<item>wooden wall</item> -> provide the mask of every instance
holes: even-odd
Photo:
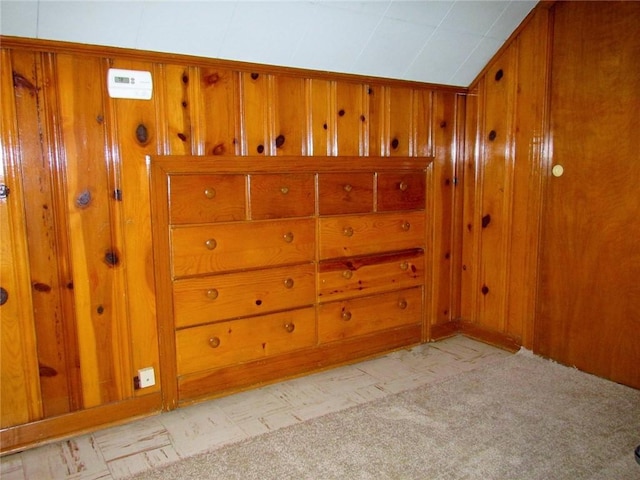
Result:
[[[467,104],[465,157],[460,179],[463,187],[461,234],[461,289],[460,328],[503,343],[532,348],[536,294],[539,239],[539,221],[542,198],[543,166],[545,159],[549,24],[548,8],[537,8],[519,31],[494,58],[470,87]]]
[[[114,420],[117,404],[122,418],[160,408],[160,386],[134,391],[133,378],[140,368],[160,365],[152,259],[148,173],[144,155],[167,154],[254,156],[319,156],[435,157],[429,172],[428,203],[433,221],[428,230],[432,243],[427,326],[448,323],[455,315],[453,298],[458,295],[452,263],[454,234],[454,178],[463,140],[466,89],[269,67],[162,54],[2,37],[0,74],[2,103],[0,183],[10,187],[10,195],[0,201],[2,241],[2,286],[9,294],[1,310],[2,409],[3,449],[29,441],[24,429],[11,427],[48,419],[62,419],[30,432],[33,436],[71,432],[69,424],[86,425]],[[109,67],[152,71],[155,92],[151,101],[112,99],[107,96],[106,74]],[[79,424],[74,412],[89,412]]]

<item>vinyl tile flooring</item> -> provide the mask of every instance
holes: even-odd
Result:
[[[426,384],[437,382],[447,377],[482,366],[511,354],[463,336],[456,336],[448,339],[394,352],[383,356],[224,397],[139,420],[9,455],[0,459],[0,480],[46,480],[69,479],[79,480],[118,479],[254,436]]]

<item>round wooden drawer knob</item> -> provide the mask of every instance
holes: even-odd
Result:
[[[351,312],[349,311],[343,311],[341,315],[341,317],[343,321],[347,321],[351,320],[352,316]]]
[[[209,239],[205,241],[205,245],[207,249],[212,250],[213,250],[217,247],[217,243],[215,239]]]
[[[343,228],[343,235],[349,237],[353,236],[354,232],[353,228],[349,226]]]
[[[401,226],[402,230],[405,231],[409,231],[411,227],[411,225],[408,221],[404,221]]]
[[[284,284],[285,288],[290,289],[294,286],[294,281],[292,278],[288,278],[284,280]]]
[[[400,264],[400,269],[404,271],[408,270],[409,266],[408,262],[403,262],[401,263]]]
[[[343,188],[345,192],[349,193],[350,192],[351,192],[353,187],[351,187],[353,186],[349,184],[345,184]]]
[[[216,196],[216,190],[213,188],[206,188],[204,191],[205,198],[212,199]]]
[[[294,238],[294,234],[292,232],[288,232],[283,235],[283,238],[286,243],[292,243],[292,242]]]
[[[343,278],[347,279],[351,279],[353,275],[353,272],[350,270],[344,270],[342,274]]]
[[[209,289],[208,291],[207,289],[206,295],[209,299],[214,300],[218,298],[219,293],[217,289]]]
[[[288,194],[289,192],[289,188],[286,186],[284,186],[280,188],[281,193],[284,195]]]
[[[293,323],[288,323],[284,325],[285,330],[289,333],[292,333],[295,329],[295,324]]]
[[[407,301],[404,299],[400,299],[398,302],[398,307],[402,310],[406,309],[408,305]]]
[[[399,189],[403,192],[407,191],[409,187],[409,185],[408,184],[404,182],[400,182],[399,187]]]
[[[215,348],[219,347],[221,342],[220,341],[219,337],[212,337],[210,338],[209,339],[209,344],[211,348]]]

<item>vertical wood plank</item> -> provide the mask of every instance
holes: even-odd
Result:
[[[260,73],[243,72],[240,74],[241,88],[241,101],[243,133],[244,155],[272,155],[271,149],[272,145],[271,138],[271,122],[268,114],[269,84],[270,80],[268,75]]]
[[[163,131],[163,138],[166,138],[166,144],[162,150],[175,155],[184,154],[201,154],[203,149],[200,131],[193,132],[199,125],[205,126],[204,122],[196,121],[192,122],[191,113],[195,108],[196,112],[199,98],[192,96],[190,86],[198,83],[197,73],[193,73],[185,65],[164,65],[159,71],[160,75],[156,75],[155,90],[156,101],[161,101],[158,97],[162,96],[162,112],[166,121],[158,125],[158,132]]]
[[[363,114],[363,85],[361,84],[340,81],[336,83],[336,112],[337,154],[341,156],[347,156],[351,155],[355,156],[362,155],[363,133],[364,127]]]
[[[131,363],[126,366],[131,384],[138,369],[153,366],[158,373],[159,365],[158,334],[156,323],[156,309],[150,213],[149,184],[146,155],[156,154],[159,148],[158,141],[157,124],[163,122],[156,119],[157,109],[155,100],[146,101],[123,99],[111,99],[108,106],[110,125],[110,145],[113,152],[114,166],[118,173],[122,200],[120,204],[120,229],[122,233],[121,262],[126,271],[125,284],[127,295],[120,300],[126,302],[127,316],[130,332]],[[116,59],[109,62],[116,68],[153,71],[153,64],[139,61]],[[159,391],[160,384],[136,391],[136,396]],[[176,88],[169,84],[166,88]]]
[[[311,137],[309,144],[308,154],[315,156],[330,156],[334,154],[335,135],[334,108],[331,92],[331,82],[323,80],[312,79],[308,79],[306,83],[309,108],[308,127]]]
[[[389,137],[388,130],[387,101],[387,90],[383,85],[377,84],[364,85],[364,91],[366,98],[368,109],[368,113],[365,118],[368,131],[367,137],[368,141],[367,149],[364,154],[370,156],[386,156],[386,147]]]
[[[479,265],[479,281],[475,288],[479,292],[477,320],[482,327],[504,333],[506,329],[506,306],[510,241],[509,232],[511,217],[510,209],[511,205],[513,166],[513,146],[512,142],[515,88],[517,84],[517,74],[515,61],[516,45],[512,44],[488,69],[485,80],[484,129],[480,129],[482,133],[483,150],[481,154],[482,168],[482,198],[479,206],[481,216],[479,226],[481,238]]]
[[[19,165],[19,144],[14,93],[13,66],[11,52],[3,49],[0,53],[0,156],[0,183],[9,187],[11,191],[8,197],[0,200],[0,285],[7,295],[6,302],[0,306],[0,371],[2,382],[0,393],[0,428],[23,424],[41,418],[43,414],[40,391],[35,327],[32,306],[29,261],[27,249],[27,230],[24,217],[23,188]]]
[[[413,134],[413,89],[406,87],[398,87],[394,86],[388,88],[389,102],[389,134],[385,148],[389,156],[411,156],[413,153],[413,143],[414,139]]]
[[[73,305],[73,284],[66,247],[66,218],[64,214],[64,201],[60,196],[57,184],[58,174],[56,160],[57,151],[52,136],[50,119],[53,114],[50,110],[53,86],[45,82],[41,55],[21,52],[14,54],[14,82],[17,120],[19,131],[20,168],[23,181],[25,214],[27,219],[27,236],[37,343],[44,416],[49,416],[66,413],[78,407],[81,401],[73,386],[77,384],[76,379],[75,337],[69,333],[75,331]]]
[[[199,142],[202,146],[202,154],[209,155],[229,156],[241,154],[241,146],[238,140],[240,136],[239,127],[239,115],[236,102],[238,95],[238,77],[237,73],[229,69],[201,67],[198,71],[197,87],[192,94],[186,107],[192,111],[193,123],[197,126]],[[191,84],[196,85],[195,79]]]
[[[119,202],[111,170],[110,157],[106,157],[105,112],[103,105],[103,96],[106,89],[102,62],[97,58],[66,55],[58,55],[56,63],[59,83],[68,87],[60,90],[60,115],[62,122],[62,133],[65,143],[65,161],[62,167],[66,183],[66,207],[69,220],[69,244],[73,278],[77,332],[83,396],[85,408],[121,400],[131,391],[130,382],[121,376],[120,365],[128,363],[129,352],[126,343],[129,337],[123,304],[120,300],[124,295],[121,287],[123,274],[122,253],[114,229],[111,203]]]
[[[273,76],[274,88],[272,94],[274,125],[272,152],[275,155],[307,155],[307,111],[305,103],[305,86],[304,79],[300,78],[283,76]]]
[[[425,89],[414,89],[413,96],[413,104],[412,108],[413,112],[413,130],[412,134],[413,138],[413,155],[420,157],[428,157],[433,155],[432,141],[433,113],[433,99],[434,91]]]
[[[453,238],[453,223],[455,158],[457,101],[456,94],[447,92],[438,92],[434,94],[433,110],[435,158],[432,165],[434,198],[433,208],[429,216],[433,222],[433,255],[431,263],[433,271],[433,276],[431,285],[433,289],[433,310],[430,316],[433,324],[441,324],[452,320],[452,258],[454,253]]]

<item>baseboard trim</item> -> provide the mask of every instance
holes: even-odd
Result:
[[[486,343],[511,352],[517,352],[521,347],[521,342],[517,339],[507,334],[487,329],[474,323],[461,320],[456,320],[443,324],[431,326],[431,341],[438,341],[456,335],[461,334],[473,339]]]

